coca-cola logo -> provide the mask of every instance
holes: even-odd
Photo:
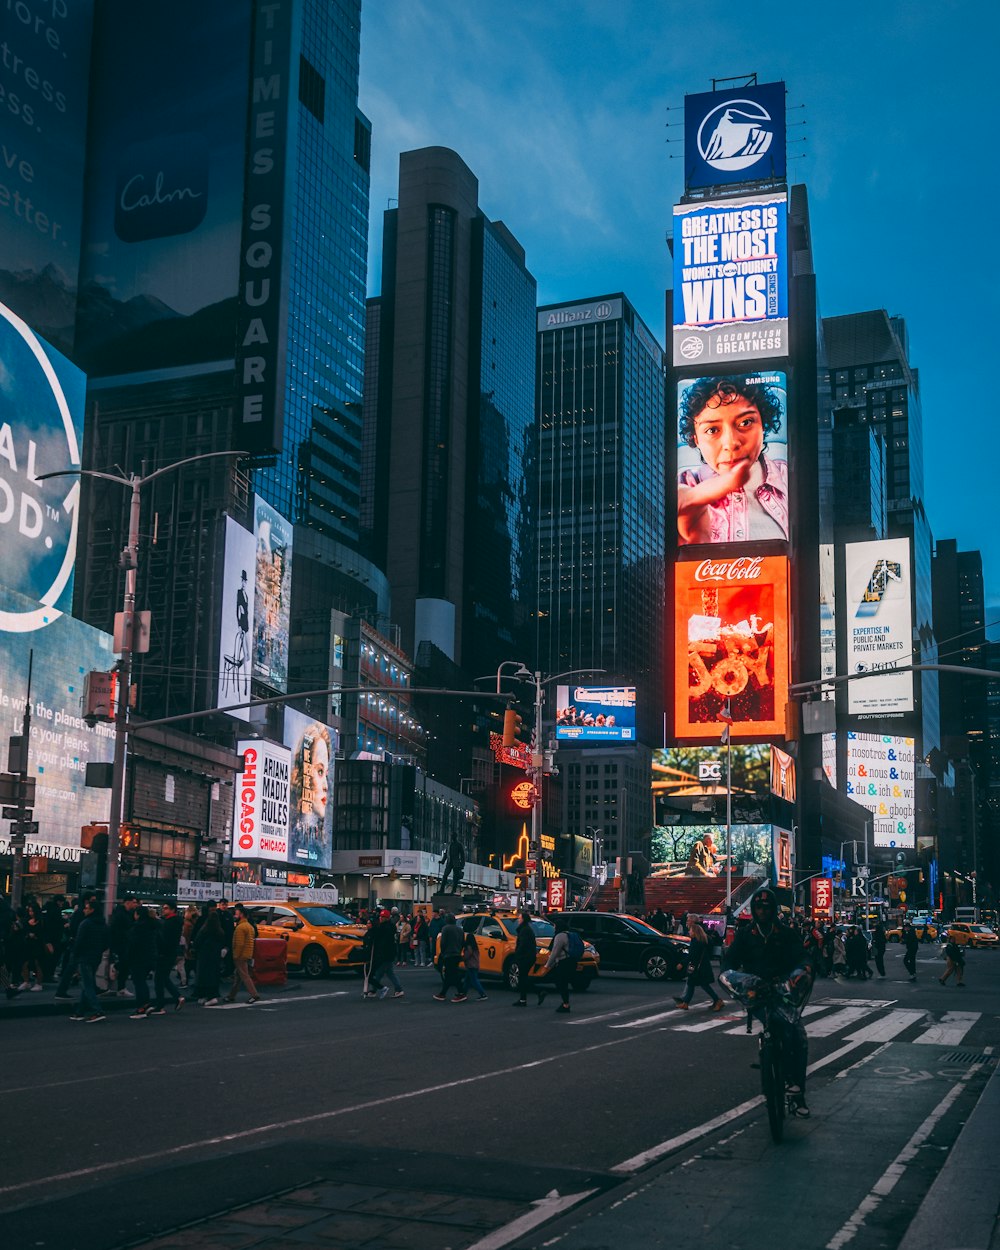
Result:
[[[697,567],[694,574],[696,582],[717,581],[746,581],[758,579],[761,575],[764,557],[740,557],[732,560],[724,561],[703,560]]]

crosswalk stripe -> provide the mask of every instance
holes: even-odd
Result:
[[[751,1033],[747,1035],[745,1023],[736,1028],[728,1029],[727,1033],[731,1035],[748,1036],[757,1036],[762,1030],[762,1025],[759,1019],[754,1018]],[[822,1003],[810,1005],[804,1009],[802,1015],[806,1018],[827,1010],[829,1003],[829,999]]]
[[[808,1037],[827,1037],[851,1025],[869,1015],[880,1008],[869,1006],[865,1007],[848,1007],[822,1018],[807,1026],[806,1030]]]
[[[946,1012],[940,1022],[930,1026],[914,1039],[916,1044],[929,1044],[947,1046],[955,1046],[960,1044],[973,1025],[980,1019],[981,1012]]]
[[[677,1009],[659,1013],[626,1023],[613,1024],[608,1027],[612,1029],[630,1029],[642,1027],[668,1019],[677,1017],[678,1013]]]
[[[845,1041],[875,1042],[879,1043],[889,1041],[926,1016],[927,1011],[915,1009],[898,1009],[891,1012],[885,1017],[870,1024],[846,1037]]]

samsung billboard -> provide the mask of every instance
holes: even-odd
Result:
[[[677,465],[678,469],[677,518],[679,544],[737,543],[769,539],[787,541],[789,534],[787,381],[784,371],[680,379],[678,386],[677,425]]]
[[[741,182],[783,180],[786,176],[786,142],[785,83],[775,82],[689,95],[685,96],[685,184],[688,189],[733,185]]]
[[[783,193],[674,206],[673,278],[673,361],[675,365],[692,364],[703,365],[787,356],[789,350],[788,328],[787,199]]]
[[[596,741],[634,741],[636,734],[636,688],[632,686],[606,687],[558,686],[555,725],[557,740],[581,742]]]
[[[911,672],[890,672],[895,666],[912,664],[912,627],[910,553],[909,539],[879,540],[847,545],[845,555],[845,577],[847,608],[847,673],[856,674],[877,670],[891,670],[884,675],[848,682],[848,710],[850,714],[874,717],[913,711],[913,681]]]

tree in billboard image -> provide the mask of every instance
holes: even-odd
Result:
[[[679,385],[678,420],[678,532],[680,545],[788,538],[788,484],[786,426],[786,381],[784,373],[756,373],[682,381]]]
[[[728,703],[736,730],[765,734],[782,734],[788,677],[787,606],[787,560],[783,557],[739,557],[727,560],[680,563],[675,568],[675,635],[677,698],[675,728],[678,737],[710,738],[721,732],[718,717]]]
[[[654,866],[652,876],[715,876],[725,872],[726,829],[724,825],[697,825],[655,826],[651,841],[651,853]],[[773,870],[772,825],[764,823],[752,824],[737,824],[732,826],[733,864],[743,872],[747,866],[754,866],[764,875]]]
[[[717,820],[725,805],[727,794],[727,765],[725,752],[718,747],[690,746],[665,749],[655,752],[652,763],[652,790],[659,825],[670,826],[682,821]],[[733,818],[742,823],[759,821],[767,816],[764,810],[768,788],[769,744],[754,743],[733,746],[731,760]]]

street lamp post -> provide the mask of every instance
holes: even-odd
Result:
[[[134,648],[134,623],[142,488],[162,475],[190,464],[218,457],[244,457],[250,454],[244,451],[220,451],[195,455],[162,467],[143,476],[133,473],[126,475],[86,469],[64,470],[41,475],[39,479],[68,475],[89,477],[113,482],[130,488],[131,494],[127,546],[122,550],[119,565],[126,572],[121,625],[121,657],[119,661],[118,699],[115,716],[115,735],[108,834],[107,866],[105,884],[105,916],[110,918],[115,902],[118,886],[120,851],[120,831],[122,822],[131,673]]]
[[[512,675],[515,679],[531,682],[534,688],[534,722],[532,736],[531,763],[528,776],[533,788],[531,820],[531,852],[535,857],[535,909],[540,913],[543,875],[541,845],[544,766],[543,731],[542,725],[544,686],[566,677],[583,674],[601,674],[606,670],[588,669],[572,670],[546,677],[539,672],[528,669],[522,662],[509,660],[501,662],[496,672],[496,690],[500,695],[503,669],[509,666],[518,666]]]

